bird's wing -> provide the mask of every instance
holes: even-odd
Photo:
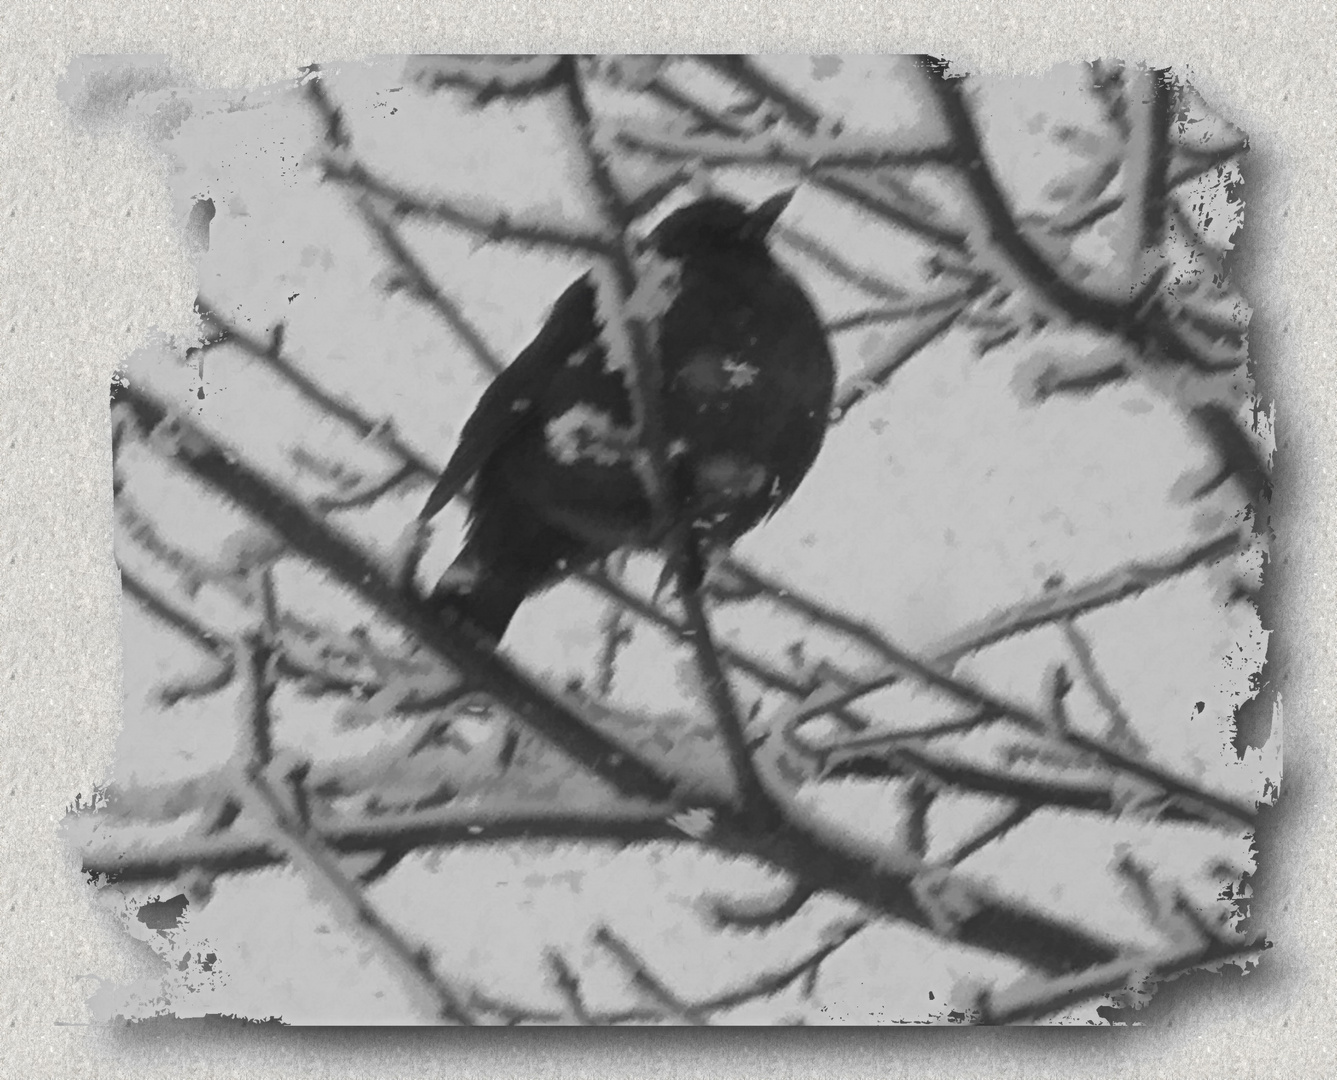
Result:
[[[579,278],[560,296],[536,338],[492,381],[464,426],[456,448],[418,517],[426,522],[451,501],[496,451],[532,420],[553,377],[575,353],[597,340],[594,291],[588,277]]]

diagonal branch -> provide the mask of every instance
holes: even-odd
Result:
[[[863,172],[845,169],[829,169],[809,178],[815,186],[839,197],[851,204],[937,246],[961,253],[967,251],[967,236],[959,230],[944,226],[935,221],[920,207],[908,207],[897,201],[888,190]],[[646,91],[662,103],[705,130],[738,138],[747,138],[757,133],[757,127],[694,99],[689,93],[661,78],[656,78],[647,85]],[[766,86],[780,96],[770,99],[780,106],[799,109],[798,119],[789,117],[801,130],[809,133],[816,130],[818,116],[808,106],[799,104],[768,77],[757,71],[748,57],[723,58],[703,56],[696,59],[732,80],[747,93],[769,96]]]
[[[415,990],[429,998],[433,1014],[443,1020],[469,1025],[475,1021],[465,1003],[467,996],[437,969],[424,948],[415,948],[370,905],[307,826],[299,806],[296,815],[271,784],[268,774],[271,758],[269,701],[276,689],[269,652],[261,635],[243,641],[239,650],[247,677],[247,693],[243,695],[241,724],[251,732],[250,751],[242,769],[245,779],[238,793],[256,814],[267,819],[274,842],[292,861],[326,884],[339,906],[384,949]]]
[[[600,925],[594,933],[594,941],[608,952],[624,970],[634,987],[680,1022],[695,1025],[708,1024],[708,1018],[703,1010],[685,1003],[651,972],[645,963],[628,944],[606,926]]]
[[[1259,953],[1269,946],[1266,942],[1256,940],[1237,944],[1212,943],[1159,953],[1147,952],[1134,953],[1080,973],[1051,980],[1026,979],[1002,992],[982,995],[978,1024],[1001,1025],[1036,1020],[1103,994],[1135,987],[1153,978],[1166,979],[1207,965],[1234,962],[1242,966],[1251,961],[1256,963]]]
[[[1145,591],[1200,567],[1245,550],[1246,540],[1238,530],[1229,530],[1198,544],[1162,557],[1129,562],[1107,573],[1078,584],[1056,588],[1039,597],[1003,609],[936,642],[926,650],[938,663],[951,664],[966,654],[1045,625],[1072,619],[1102,607],[1141,595]]]
[[[1070,646],[1077,658],[1079,667],[1089,686],[1108,718],[1108,734],[1111,739],[1123,745],[1135,756],[1145,758],[1147,754],[1147,748],[1134,730],[1132,722],[1117,696],[1099,669],[1090,642],[1072,619],[1062,620],[1061,626]]]
[[[967,307],[969,301],[960,303],[946,313],[936,318],[925,320],[915,332],[885,355],[846,380],[837,389],[833,401],[832,422],[842,420],[852,407],[884,386],[900,368],[951,330]]]
[[[168,409],[138,387],[118,386],[116,400],[129,408],[145,431],[166,424],[181,433],[177,461],[207,486],[232,500],[277,531],[292,549],[333,575],[338,581],[409,632],[454,669],[469,671],[479,687],[493,696],[560,749],[627,795],[664,799],[672,792],[673,782],[586,723],[572,707],[558,697],[543,694],[514,667],[461,626],[446,625],[427,605],[395,588],[375,561],[339,532],[184,419],[172,417]]]
[[[962,175],[987,224],[989,239],[1036,292],[1075,320],[1125,337],[1133,331],[1135,318],[1146,300],[1141,295],[1121,304],[1086,292],[1070,284],[1023,234],[994,175],[969,108],[961,78],[948,76],[941,61],[926,60],[927,83],[959,148]]]
[[[696,57],[700,63],[733,81],[759,99],[769,101],[780,108],[786,120],[799,130],[807,134],[813,134],[818,130],[822,120],[821,114],[810,104],[763,70],[752,57],[745,55],[706,54]]]
[[[586,1007],[580,992],[580,980],[559,950],[549,948],[545,954],[545,960],[548,967],[554,984],[561,994],[573,1019],[580,1025],[589,1025],[594,1023]]]
[[[367,438],[380,431],[387,448],[413,469],[416,478],[433,483],[440,474],[440,468],[348,403],[327,391],[302,371],[278,349],[230,324],[204,301],[197,301],[197,308],[204,314],[207,327],[215,343],[232,342],[265,364],[313,404]],[[683,641],[687,641],[687,625],[646,598],[630,590],[596,568],[579,572],[577,576],[582,582]],[[806,696],[810,689],[764,659],[726,642],[719,642],[716,648],[729,663],[765,685],[799,697]],[[851,727],[860,728],[866,723],[848,712],[841,716]],[[462,492],[457,498],[467,499]]]
[[[1044,738],[1055,738],[1071,747],[1093,755],[1107,766],[1151,783],[1175,797],[1252,828],[1256,823],[1256,808],[1210,792],[1177,775],[1067,728],[1056,732],[1049,721],[1024,704],[1005,699],[950,672],[957,659],[967,651],[959,640],[946,648],[939,645],[931,659],[922,659],[894,644],[874,628],[789,589],[786,602],[805,612],[810,611],[883,656],[885,667],[869,673],[857,687],[829,684],[812,693],[807,701],[785,709],[772,722],[773,730],[792,732],[803,720],[892,684],[899,676],[910,676],[986,713],[1009,719]],[[1238,550],[1242,541],[1238,533],[1230,533],[1228,548],[1224,536],[1175,561],[1192,565],[1207,551]],[[1133,586],[1146,587],[1146,577],[1136,574],[1137,566],[1126,568],[1116,576],[1114,594],[1131,592]],[[989,632],[976,638],[987,641],[990,633],[1001,634],[1026,622],[1014,618],[1011,622],[991,625]],[[892,751],[903,757],[905,751]]]
[[[225,637],[173,603],[149,586],[131,571],[121,565],[120,572],[123,590],[143,605],[146,610],[200,648],[216,656],[225,663],[233,663],[232,644]]]
[[[501,209],[471,209],[459,198],[421,198],[375,175],[362,164],[342,155],[328,156],[322,161],[323,177],[389,202],[394,214],[403,217],[415,217],[443,223],[479,237],[486,241],[606,256],[611,247],[604,238],[570,226],[517,216]]]
[[[302,554],[408,631],[449,664],[474,671],[476,682],[562,750],[627,794],[660,801],[672,798],[673,782],[588,726],[562,699],[543,694],[485,644],[475,644],[462,627],[444,625],[414,599],[393,588],[370,558],[255,472],[236,455],[222,449],[184,420],[169,421],[168,411],[140,387],[117,387],[117,399],[146,430],[165,423],[175,426],[178,461],[204,483],[256,515]],[[944,926],[942,912],[931,912],[919,898],[913,871],[844,850],[849,840],[828,828],[788,821],[767,829],[724,806],[710,807],[712,825],[705,841],[718,850],[769,862],[816,888],[834,890],[890,916],[950,934],[956,940],[1018,957],[1047,971],[1069,971],[1113,958],[1104,942],[1052,920],[997,901],[966,886],[972,897],[969,910]],[[267,842],[234,845],[215,865],[224,870],[270,862],[273,853]],[[375,846],[387,846],[383,835]]]

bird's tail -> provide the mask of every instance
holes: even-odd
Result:
[[[529,593],[541,585],[543,576],[521,568],[480,565],[462,555],[448,569],[432,591],[431,599],[441,613],[449,612],[464,618],[496,642],[503,637],[517,609]]]

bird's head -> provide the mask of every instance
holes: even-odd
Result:
[[[643,245],[666,257],[679,259],[708,252],[757,250],[765,252],[767,235],[796,192],[791,189],[772,196],[751,209],[729,198],[714,196],[702,198],[671,213],[647,236]]]

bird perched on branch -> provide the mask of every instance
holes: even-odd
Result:
[[[750,209],[728,198],[704,197],[668,215],[641,244],[647,268],[623,312],[646,320],[645,346],[657,356],[660,386],[642,388],[648,408],[658,409],[667,461],[666,500],[672,522],[656,519],[648,490],[629,357],[619,356],[612,335],[601,332],[609,303],[590,273],[562,293],[535,339],[489,386],[462,430],[457,447],[418,518],[422,525],[473,481],[471,513],[464,547],[433,593],[433,600],[499,641],[523,599],[624,546],[655,547],[673,527],[690,522],[695,549],[732,543],[785,503],[808,472],[823,442],[834,390],[834,366],[821,320],[800,284],[774,260],[765,241],[794,193],[788,190]]]

